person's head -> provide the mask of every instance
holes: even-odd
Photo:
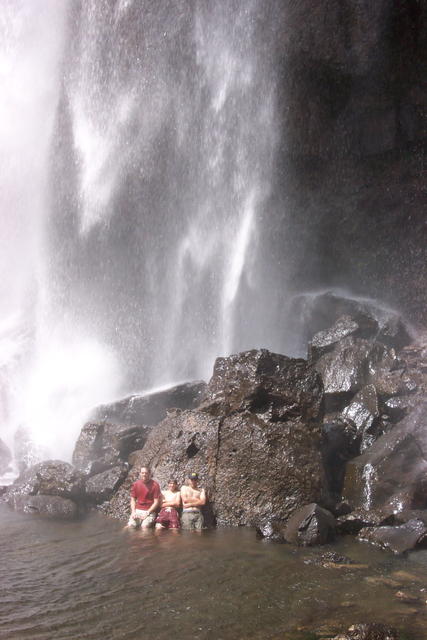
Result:
[[[140,472],[140,477],[143,482],[146,482],[150,480],[151,474],[150,470],[148,467],[142,466]]]
[[[198,473],[194,472],[191,472],[188,477],[190,486],[194,488],[196,488],[198,484],[199,477]]]
[[[169,479],[168,484],[168,490],[174,492],[176,492],[178,489],[178,484],[176,479]]]

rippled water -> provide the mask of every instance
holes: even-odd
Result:
[[[419,552],[405,560],[348,539],[342,540],[334,549],[366,567],[329,568],[310,564],[326,549],[306,550],[258,541],[251,529],[220,530],[201,533],[143,532],[123,529],[122,524],[96,514],[78,523],[57,523],[14,513],[2,506],[0,510],[0,552],[2,567],[0,605],[0,637],[9,640],[114,639],[132,640],[149,638],[202,639],[308,639],[307,631],[337,631],[355,622],[373,620],[392,623],[418,639],[427,638],[426,596],[425,585],[427,553]],[[394,597],[399,587],[424,599],[424,604],[404,604]],[[391,577],[402,585],[398,587],[380,582]]]

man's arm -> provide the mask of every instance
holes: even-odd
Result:
[[[167,494],[171,497],[165,498],[163,495],[162,506],[163,507],[172,507],[179,508],[181,503],[181,495],[179,491],[176,492]]]
[[[197,497],[191,494],[184,488],[181,491],[182,499],[184,508],[187,507],[195,507],[204,506],[206,503],[206,494],[205,489],[200,489],[200,495]]]
[[[161,498],[160,496],[156,498],[155,498],[152,505],[151,506],[148,510],[147,515],[148,515],[154,512],[158,511],[161,502]]]
[[[135,517],[136,501],[135,497],[130,496],[132,497],[130,498],[131,516],[134,517]]]

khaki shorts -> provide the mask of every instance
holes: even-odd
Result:
[[[142,519],[148,512],[147,510],[136,509],[135,514],[135,519],[131,515],[128,522],[128,526],[133,527],[137,527],[142,526],[140,527],[146,528],[153,527],[156,519],[157,514],[155,512],[151,512],[149,515]]]
[[[184,509],[181,516],[181,525],[182,529],[193,530],[201,530],[204,525],[204,521],[203,516],[200,510],[188,510],[188,511]]]

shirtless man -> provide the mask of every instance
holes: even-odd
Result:
[[[151,479],[151,475],[150,470],[146,467],[142,467],[140,473],[140,478],[131,486],[131,496],[130,500],[131,514],[128,522],[128,526],[137,528],[140,524],[143,528],[153,527],[155,522],[157,512],[160,506],[161,500],[161,494],[159,485],[155,480]]]
[[[202,530],[204,524],[202,511],[200,507],[206,504],[206,494],[205,489],[198,487],[198,483],[199,477],[197,473],[193,472],[189,474],[189,484],[181,487],[181,494],[183,509],[181,520],[182,529]]]
[[[162,491],[162,507],[156,519],[156,529],[164,529],[164,528],[176,530],[180,529],[180,524],[178,510],[181,506],[181,495],[179,490],[177,481],[174,479],[170,479],[168,483],[168,488]]]

